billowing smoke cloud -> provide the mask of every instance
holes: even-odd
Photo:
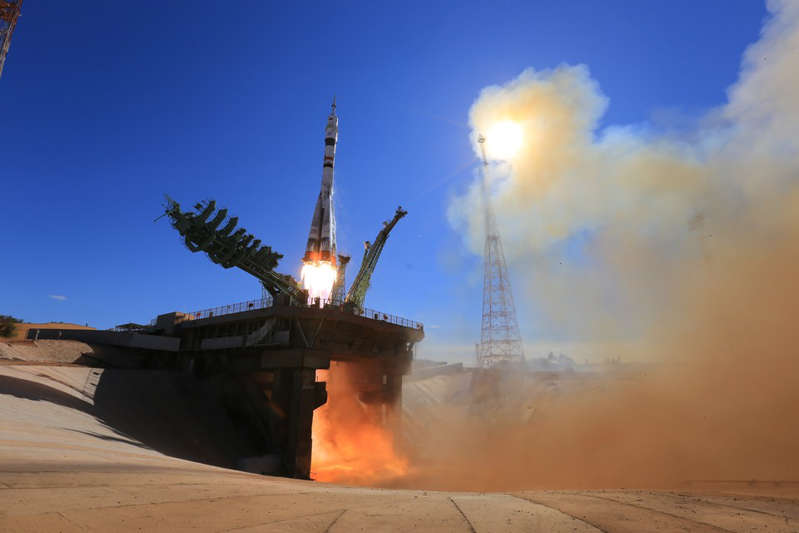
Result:
[[[749,239],[769,242],[773,232],[790,228],[799,169],[799,32],[799,7],[796,3],[770,2],[771,15],[760,40],[746,51],[739,80],[729,91],[729,103],[695,120],[691,131],[661,132],[648,126],[596,128],[609,102],[585,66],[561,66],[553,70],[527,70],[506,85],[486,87],[470,111],[474,132],[485,132],[497,121],[512,120],[521,125],[526,142],[512,164],[496,164],[491,171],[496,212],[510,261],[525,274],[527,296],[554,326],[571,335],[629,337],[631,331],[654,323],[674,292],[690,276],[729,266],[720,264],[717,256]],[[468,245],[477,253],[483,248],[479,190],[476,184],[465,195],[454,199],[448,212],[452,224],[466,235]]]
[[[485,421],[462,420],[445,428],[430,451],[459,474],[441,475],[421,482],[451,487],[480,489],[519,486],[646,486],[672,484],[688,479],[796,479],[799,474],[799,428],[794,419],[799,400],[799,330],[794,319],[799,287],[799,2],[772,1],[760,40],[746,50],[738,81],[728,90],[728,102],[675,132],[649,126],[597,128],[609,102],[585,66],[561,66],[552,70],[528,70],[507,84],[486,88],[470,110],[474,132],[485,131],[497,120],[513,120],[521,125],[526,141],[511,165],[496,164],[491,171],[493,201],[511,267],[525,284],[516,290],[534,305],[547,327],[562,334],[605,341],[612,338],[637,339],[637,352],[626,356],[659,362],[657,371],[610,387],[576,393],[550,405],[540,406],[528,423],[493,421],[499,434],[487,431]],[[476,185],[450,205],[449,218],[476,253],[482,248],[479,190]]]

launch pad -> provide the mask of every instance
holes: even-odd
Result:
[[[400,401],[403,375],[409,371],[414,345],[424,337],[422,325],[375,311],[355,314],[333,301],[324,306],[277,305],[222,315],[209,311],[205,316],[181,317],[175,314],[162,317],[159,322],[169,330],[168,320],[174,316],[173,335],[181,338],[181,350],[178,354],[177,366],[218,382],[223,393],[222,403],[253,431],[260,453],[243,461],[241,468],[260,473],[305,478],[310,476],[313,410],[325,403],[327,398],[325,382],[316,381],[316,370],[330,368],[331,360],[355,363],[358,373],[356,394],[362,403],[379,404],[392,408]]]
[[[420,323],[365,308],[364,303],[374,270],[390,232],[407,212],[398,206],[392,219],[384,222],[373,242],[366,241],[361,265],[349,289],[345,291],[345,268],[351,257],[337,254],[333,177],[335,149],[338,138],[338,122],[334,100],[325,128],[322,182],[313,213],[300,279],[274,271],[283,256],[242,228],[237,229],[238,219],[212,200],[194,204],[194,211],[182,211],[180,204],[168,197],[164,212],[190,252],[199,252],[226,269],[236,267],[257,278],[269,297],[192,313],[176,312],[160,315],[148,326],[128,324],[111,331],[31,330],[30,337],[36,339],[71,339],[94,345],[110,345],[123,349],[122,361],[99,361],[100,365],[155,369],[192,374],[202,382],[215,405],[223,407],[244,445],[225,453],[237,468],[253,472],[301,478],[310,478],[313,412],[327,401],[326,382],[317,380],[317,370],[330,369],[332,361],[346,363],[353,393],[362,406],[379,405],[385,414],[400,401],[403,375],[409,372],[414,345],[425,337]]]
[[[354,391],[361,403],[384,405],[390,410],[399,404],[402,388],[402,376],[409,371],[414,345],[425,337],[423,326],[413,321],[367,309],[356,311],[335,302],[305,306],[273,304],[267,300],[256,300],[193,313],[175,312],[161,315],[148,326],[120,331],[42,329],[29,331],[29,339],[77,340],[92,345],[116,346],[129,355],[122,361],[97,361],[98,366],[121,366],[192,374],[203,383],[215,402],[223,407],[239,432],[239,440],[246,441],[246,454],[235,457],[233,462],[239,469],[257,473],[308,479],[310,475],[313,411],[327,401],[326,382],[316,380],[316,370],[330,368],[331,361],[352,363],[357,372]]]

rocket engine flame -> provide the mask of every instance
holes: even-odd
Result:
[[[322,261],[317,262],[310,262],[304,263],[301,272],[301,279],[304,289],[308,291],[309,297],[312,300],[318,298],[323,301],[329,299],[337,276],[337,271],[335,267],[328,262]]]

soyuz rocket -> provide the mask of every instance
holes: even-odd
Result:
[[[335,268],[336,264],[336,230],[333,197],[334,162],[338,131],[338,118],[335,112],[336,105],[334,97],[325,129],[324,152],[321,187],[312,218],[303,263],[313,263],[326,262]]]

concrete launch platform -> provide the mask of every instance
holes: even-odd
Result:
[[[169,401],[158,401],[146,380],[133,387],[135,371],[159,370],[158,378],[170,387],[169,397],[180,403],[191,403],[192,418],[201,420],[188,433],[197,434],[196,427],[206,427],[206,434],[238,434],[238,442],[218,442],[213,448],[217,451],[215,460],[201,462],[258,473],[310,479],[313,412],[327,401],[326,381],[316,380],[317,371],[331,369],[331,362],[347,366],[354,393],[362,403],[381,405],[390,410],[401,400],[402,376],[408,372],[415,344],[425,338],[422,324],[377,311],[354,307],[338,302],[287,305],[264,299],[190,313],[173,312],[161,315],[148,326],[110,330],[31,329],[27,341],[0,346],[0,360],[6,351],[9,357],[43,361],[75,362],[109,369],[99,381],[104,399],[110,389],[126,389],[126,408],[139,413],[139,424],[132,424],[150,437],[144,426],[152,423],[152,415]],[[137,397],[153,408],[149,411],[130,399]],[[197,460],[195,456],[178,453],[181,458]]]
[[[190,407],[170,396],[172,388],[143,370],[129,376],[147,382],[165,400],[150,425],[136,426],[136,411],[114,397],[114,386],[97,396],[97,384],[104,369],[68,365],[6,364],[0,366],[0,531],[298,531],[321,532],[378,531],[515,531],[540,532],[751,531],[787,532],[799,530],[799,484],[728,483],[724,484],[699,484],[679,492],[626,490],[600,491],[528,491],[509,493],[467,493],[353,488],[250,474],[170,457],[160,451],[159,435],[169,431],[184,436],[174,445],[212,449],[214,440],[226,438],[224,434],[210,434],[189,415]]]

